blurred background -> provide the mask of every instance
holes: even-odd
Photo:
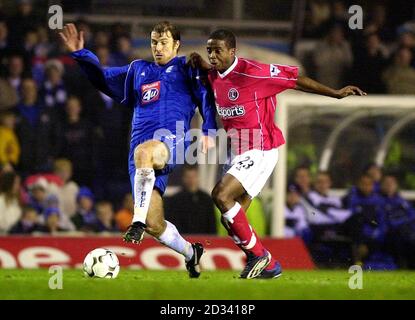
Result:
[[[357,85],[370,94],[367,101],[357,100],[355,106],[335,100],[316,100],[304,94],[279,100],[287,115],[282,125],[288,142],[282,159],[284,179],[280,181],[273,177],[262,194],[255,199],[248,213],[249,218],[260,236],[301,237],[317,266],[336,267],[358,263],[377,269],[415,268],[415,212],[413,208],[415,185],[415,95],[415,4],[411,1],[396,0],[392,1],[260,0],[186,0],[168,1],[114,0],[58,1],[26,0],[14,1],[0,0],[0,234],[63,234],[67,235],[116,234],[127,228],[134,213],[127,167],[131,111],[93,88],[62,46],[55,30],[48,29],[48,7],[55,4],[63,6],[64,22],[74,22],[85,32],[87,49],[93,50],[104,67],[123,66],[135,59],[151,59],[149,35],[154,24],[162,20],[169,20],[178,26],[182,35],[181,54],[197,51],[205,57],[205,43],[210,32],[220,27],[230,28],[237,36],[238,55],[271,63],[299,65],[301,73],[337,89],[349,84]],[[166,216],[185,234],[227,235],[219,222],[219,214],[208,195],[222,172],[220,166],[184,166],[176,169],[170,178],[166,201]],[[358,4],[363,8],[363,29],[349,29],[349,6]],[[199,116],[194,119],[195,128],[201,122]],[[276,203],[277,192],[284,198]]]

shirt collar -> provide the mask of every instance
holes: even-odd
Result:
[[[223,79],[225,77],[235,69],[235,68],[238,63],[238,59],[235,55],[235,59],[231,66],[223,73],[218,72],[219,77]]]

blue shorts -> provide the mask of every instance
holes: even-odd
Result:
[[[155,174],[156,178],[154,188],[159,191],[160,195],[164,194],[167,187],[168,181],[168,176],[173,170],[178,162],[180,163],[184,163],[184,158],[185,150],[187,149],[188,143],[184,143],[178,147],[178,144],[175,138],[170,140],[167,136],[159,140],[164,143],[167,147],[169,151],[169,161],[163,169],[159,170],[155,170]],[[134,161],[134,149],[136,149],[131,147],[129,157],[129,171],[131,186],[134,191],[134,181],[135,173],[136,169]],[[134,192],[133,195],[134,198]]]

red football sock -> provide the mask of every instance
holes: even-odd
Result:
[[[259,239],[254,232],[248,221],[245,213],[243,209],[237,201],[234,206],[230,210],[223,214],[224,219],[226,219],[228,225],[232,233],[240,239],[242,247],[245,250],[251,252],[256,256],[261,256],[265,254],[265,249]]]

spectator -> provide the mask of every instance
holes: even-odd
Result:
[[[8,57],[7,72],[6,77],[9,83],[13,88],[15,90],[19,97],[21,96],[21,85],[24,77],[28,75],[25,69],[25,65],[24,60],[22,56],[18,54],[13,54]]]
[[[94,209],[94,196],[90,189],[86,187],[81,187],[77,196],[77,203],[78,207],[76,213],[71,219],[77,230],[86,230],[86,226],[96,223],[97,218]]]
[[[15,166],[18,164],[20,156],[20,145],[17,137],[14,130],[15,126],[16,118],[13,112],[5,112],[2,114],[0,114],[0,165],[4,166],[8,164]]]
[[[308,167],[301,166],[297,168],[296,168],[294,172],[294,183],[296,184],[300,191],[301,195],[305,197],[311,190],[311,176],[310,171]]]
[[[338,25],[335,25],[330,28],[327,36],[315,48],[313,61],[316,67],[316,80],[328,86],[335,88],[339,88],[343,87],[345,81],[345,77],[352,65],[353,57],[349,42],[344,37],[344,31],[342,27]]]
[[[332,16],[331,20],[335,23],[343,27],[344,28],[348,26],[348,21],[350,16],[348,12],[347,8],[343,0],[335,0],[332,4]]]
[[[411,65],[414,69],[415,67],[415,26],[411,28],[404,25],[404,26],[400,27],[399,30],[399,38],[394,53],[401,48],[406,48],[410,50],[412,54],[412,60]]]
[[[328,1],[324,0],[312,0],[308,2],[309,6],[309,15],[310,16],[306,17],[308,21],[304,24],[305,27],[303,31],[306,36],[317,37],[321,34],[322,28],[325,24],[330,18],[331,11],[330,10],[330,5]]]
[[[4,172],[0,177],[0,233],[7,233],[14,224],[20,219],[21,215],[21,208],[19,202],[20,181],[20,177],[16,173],[12,172]]]
[[[383,174],[382,169],[380,166],[375,163],[371,163],[367,165],[364,170],[364,173],[371,177],[374,182],[374,192],[379,193],[380,191],[380,187]]]
[[[58,138],[60,135],[61,126],[57,121],[56,117],[52,110],[44,110],[38,102],[38,94],[35,82],[31,79],[25,79],[22,83],[22,101],[17,106],[18,113],[16,131],[21,147],[21,158],[19,167],[24,176],[37,172],[43,172],[51,170],[52,165],[52,161],[60,147]]]
[[[96,50],[98,47],[103,46],[108,47],[110,44],[110,38],[109,34],[105,31],[101,30],[99,30],[95,32],[93,39],[94,46],[94,50]]]
[[[10,48],[10,44],[8,40],[8,36],[9,30],[5,20],[2,20],[1,15],[0,17],[0,57],[6,57],[9,53]],[[0,66],[2,62],[0,59]],[[0,72],[2,71],[4,70],[0,70]],[[1,72],[0,75],[2,75]]]
[[[36,29],[30,29],[25,33],[24,37],[22,51],[23,52],[26,65],[31,65],[33,60],[35,56],[35,51],[39,41],[38,35]]]
[[[359,74],[359,77],[355,78],[356,85],[364,89],[370,93],[385,93],[386,89],[382,81],[381,75],[387,63],[388,55],[386,47],[383,44],[378,34],[373,33],[365,36],[365,42],[361,48],[357,48],[355,56],[352,74]]]
[[[18,98],[17,93],[16,91],[8,81],[2,78],[0,78],[0,112],[5,111],[7,111],[13,108],[18,102]]]
[[[63,184],[58,191],[58,196],[60,205],[60,209],[63,214],[64,215],[70,218],[74,216],[76,212],[77,208],[77,196],[79,191],[79,187],[76,182],[71,180],[73,172],[72,164],[70,160],[61,158],[54,161],[54,174],[58,176],[62,180]]]
[[[307,220],[306,218],[307,214],[305,207],[302,205],[300,191],[296,185],[292,184],[288,186],[287,192],[287,196],[285,210],[285,237],[291,237],[298,236],[302,238],[306,243],[310,241],[310,232]]]
[[[346,228],[354,243],[354,255],[355,263],[365,263],[367,267],[373,265],[373,268],[395,268],[394,264],[390,264],[390,257],[384,254],[385,249],[386,225],[384,216],[381,207],[383,202],[381,197],[374,191],[374,181],[369,175],[365,174],[360,177],[356,188],[351,190],[344,200],[346,207],[352,209],[352,216],[347,222]]]
[[[48,30],[45,26],[39,25],[36,30],[38,35],[38,44],[35,49],[35,58],[39,61],[45,62],[53,46],[50,41],[49,36]]]
[[[129,193],[125,195],[122,208],[116,213],[115,218],[116,223],[118,228],[121,232],[125,232],[128,228],[131,223],[133,217],[134,211],[134,204],[133,197],[131,193]]]
[[[366,24],[363,30],[364,35],[375,33],[379,34],[382,41],[387,42],[392,41],[395,35],[394,32],[388,24],[387,15],[387,10],[385,5],[377,3],[371,9],[371,15],[369,20]]]
[[[39,87],[42,87],[42,83],[44,82],[45,74],[45,63],[47,62],[49,54],[52,50],[52,45],[49,41],[48,31],[45,26],[40,26],[36,29],[38,37],[38,42],[34,50],[34,56],[31,62],[32,68],[31,67],[32,75],[33,79],[35,80]]]
[[[88,121],[81,118],[81,114],[82,108],[80,100],[76,97],[72,96],[67,100],[66,107],[66,118],[63,127],[63,138],[61,156],[68,159],[73,163],[74,179],[79,185],[84,185],[91,186],[93,177],[94,143],[93,134],[91,125]]]
[[[10,18],[8,22],[9,29],[14,31],[10,35],[10,40],[14,47],[18,47],[23,45],[23,37],[27,32],[29,30],[34,29],[41,24],[41,19],[33,11],[33,5],[32,0],[18,0],[18,10],[17,14]]]
[[[96,204],[96,214],[97,220],[95,223],[87,225],[87,228],[95,232],[117,232],[118,230],[115,223],[114,218],[114,213],[113,208],[111,203],[107,201],[101,201]]]
[[[394,256],[397,262],[401,268],[415,268],[415,258],[413,254],[415,250],[415,211],[409,203],[401,197],[398,190],[399,186],[396,177],[392,175],[385,175],[382,180],[381,189],[381,193],[383,200],[382,208],[388,228],[388,236],[387,238],[390,251]]]
[[[61,220],[60,216],[61,214],[58,208],[49,208],[44,212],[44,216],[45,224],[41,229],[41,232],[53,234],[60,232],[63,232],[68,230],[62,228],[60,225],[60,220]]]
[[[42,226],[38,223],[39,217],[36,210],[33,207],[27,206],[23,208],[23,211],[21,219],[10,229],[9,233],[12,234],[30,234],[37,231],[41,231],[42,230]]]
[[[348,32],[348,22],[350,15],[345,4],[343,0],[335,0],[333,1],[328,1],[327,3],[330,7],[330,16],[320,27],[318,31],[320,32],[316,35],[319,37],[328,29],[329,29],[334,25],[338,26],[342,28],[344,32]]]
[[[345,233],[343,229],[343,224],[351,215],[351,211],[342,208],[342,202],[340,198],[329,194],[331,186],[331,176],[326,172],[319,172],[316,177],[314,189],[308,193],[307,197],[302,200],[302,204],[306,210],[306,218],[310,228],[311,240],[309,243],[309,248],[314,258],[315,262],[322,266],[343,266],[344,261],[350,257],[350,242],[349,238],[345,237]]]
[[[55,208],[59,210],[59,227],[64,230],[71,231],[76,230],[75,226],[67,215],[63,214],[59,208],[60,206],[59,200],[57,195],[56,195],[51,192],[48,196],[46,200],[46,211],[51,208]]]
[[[35,182],[28,186],[30,199],[29,200],[29,205],[34,208],[37,212],[40,217],[43,213],[44,213],[48,206],[48,202],[47,204],[49,194],[48,191],[48,182],[43,178],[39,178],[39,179],[35,181]]]
[[[383,73],[382,78],[387,88],[387,93],[392,94],[413,94],[415,91],[415,68],[411,67],[412,58],[413,58],[411,50],[407,48],[403,47],[397,51],[395,55],[393,64],[387,68],[385,72]]]
[[[114,66],[122,66],[130,63],[131,60],[134,55],[132,46],[131,39],[128,35],[120,35],[116,40],[116,49],[111,55],[111,64]]]
[[[63,79],[64,72],[64,68],[63,63],[56,59],[53,59],[46,62],[45,67],[45,71],[46,77],[41,89],[42,103],[45,107],[54,108],[63,114],[63,110],[67,99],[67,91]]]
[[[316,177],[315,184],[315,190],[309,192],[307,198],[307,207],[311,206],[308,216],[308,221],[311,225],[324,226],[325,231],[336,233],[336,230],[340,224],[347,220],[351,215],[351,211],[343,208],[342,200],[336,196],[328,195],[331,187],[331,176],[326,172],[319,172]]]
[[[197,166],[192,166],[186,165],[183,170],[182,183],[182,189],[175,195],[166,199],[166,219],[174,222],[180,232],[184,234],[216,234],[216,225],[214,209],[214,205],[210,195],[199,189],[199,179]]]
[[[110,55],[110,50],[108,46],[100,46],[96,48],[96,56],[98,57],[99,61],[103,68],[111,66]]]

